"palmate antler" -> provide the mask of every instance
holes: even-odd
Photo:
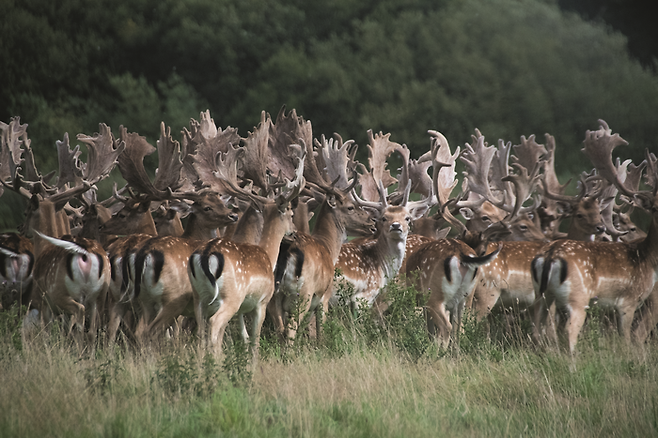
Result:
[[[217,127],[210,115],[210,111],[200,112],[200,121],[190,119],[190,130],[183,128],[182,147],[183,177],[186,181],[180,190],[188,191],[201,189],[203,185],[202,179],[195,169],[195,156],[201,160],[213,161],[219,152],[227,152],[229,144],[238,145],[241,140],[236,128],[228,127],[223,130]]]
[[[270,133],[268,146],[269,162],[269,166],[272,172],[276,175],[280,174],[287,179],[292,179],[295,177],[296,165],[291,159],[290,145],[295,144],[313,145],[312,127],[311,122],[296,114],[296,110],[292,109],[288,115],[285,114],[285,106],[283,106],[278,114],[275,122],[270,125]]]
[[[24,152],[23,146],[26,142],[29,147],[29,140],[26,132],[27,124],[21,125],[19,117],[14,117],[9,124],[0,121],[1,138],[0,143],[0,197],[3,193],[5,184],[17,191],[20,191],[20,183],[17,170],[20,167],[24,160],[22,156]]]
[[[599,119],[600,128],[596,131],[587,131],[583,151],[595,166],[599,175],[618,189],[620,193],[627,197],[634,203],[645,209],[654,206],[656,193],[658,192],[658,169],[656,157],[647,150],[645,152],[646,172],[645,181],[653,190],[638,190],[635,185],[640,179],[639,174],[644,164],[636,167],[628,184],[624,183],[612,161],[612,152],[616,146],[629,144],[617,134],[613,134],[607,123]]]
[[[381,131],[377,134],[373,134],[372,130],[368,130],[369,145],[367,146],[369,155],[368,162],[369,170],[362,165],[359,166],[364,172],[360,179],[361,187],[361,197],[366,200],[372,201],[379,198],[379,180],[386,189],[398,181],[390,175],[390,171],[386,169],[388,157],[394,152],[400,150],[404,147],[398,143],[390,141],[390,132],[384,135]]]
[[[476,129],[476,134],[472,136],[472,144],[465,143],[465,149],[461,155],[460,158],[465,167],[464,178],[468,182],[464,191],[470,191],[478,194],[496,205],[504,203],[504,199],[493,194],[489,181],[489,176],[495,154],[497,153],[496,147],[488,145],[480,131]]]

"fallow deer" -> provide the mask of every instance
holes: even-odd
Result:
[[[594,164],[599,175],[616,186],[622,194],[636,200],[644,209],[651,212],[652,218],[647,237],[642,240],[628,243],[618,242],[580,242],[569,240],[559,240],[548,245],[532,262],[533,282],[537,296],[542,297],[542,306],[535,326],[541,328],[546,318],[545,309],[555,301],[558,308],[565,310],[568,316],[565,326],[569,352],[574,353],[579,334],[585,321],[586,311],[592,299],[596,299],[598,305],[615,309],[618,315],[618,330],[625,339],[630,340],[634,311],[651,294],[657,279],[658,257],[658,170],[655,157],[647,152],[648,178],[653,191],[630,191],[621,183],[612,161],[612,150],[617,146],[628,143],[617,134],[613,134],[606,123],[600,119],[600,130],[587,132],[583,150]]]
[[[268,309],[273,318],[277,332],[291,340],[294,339],[304,317],[310,311],[315,311],[317,336],[321,336],[321,326],[328,308],[328,303],[331,296],[334,273],[334,266],[339,256],[341,246],[346,239],[348,230],[362,232],[371,228],[369,214],[357,206],[350,194],[357,182],[356,171],[351,182],[344,178],[348,185],[344,187],[337,186],[339,179],[335,178],[329,182],[325,173],[320,171],[315,160],[311,140],[308,136],[299,136],[307,150],[307,157],[304,176],[307,182],[323,192],[325,196],[317,213],[315,225],[311,234],[296,232],[291,241],[283,240],[275,268],[275,293]],[[324,139],[316,144],[319,149],[328,147],[345,148],[345,143],[338,136],[335,144]],[[288,317],[296,305],[298,309],[294,319]]]
[[[304,150],[299,147],[297,169],[295,179],[285,185],[284,190],[274,197],[265,197],[250,193],[239,187],[237,180],[236,164],[238,152],[244,153],[245,149],[235,150],[230,146],[226,156],[218,158],[218,168],[215,173],[229,184],[229,191],[236,197],[252,200],[263,214],[263,224],[258,245],[237,242],[224,238],[214,239],[196,249],[189,259],[188,272],[193,291],[195,315],[200,334],[205,335],[205,321],[208,320],[210,328],[209,345],[217,355],[221,352],[223,335],[229,321],[237,313],[245,344],[251,336],[252,357],[257,358],[260,332],[266,314],[266,310],[274,292],[274,267],[277,259],[282,238],[293,231],[291,201],[298,195],[304,184]],[[251,335],[246,329],[243,314],[253,314]],[[235,234],[242,235],[242,228],[238,227]]]

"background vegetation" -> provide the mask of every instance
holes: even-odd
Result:
[[[315,135],[337,133],[365,145],[367,130],[391,132],[394,140],[408,145],[417,156],[428,149],[428,128],[442,131],[454,147],[469,140],[474,128],[479,128],[492,144],[500,138],[516,142],[521,135],[552,133],[558,141],[557,169],[566,175],[590,169],[579,150],[586,129],[596,129],[600,117],[631,143],[625,155],[640,160],[645,148],[657,147],[658,79],[644,57],[646,68],[628,54],[626,38],[599,21],[588,22],[571,12],[562,12],[558,0],[391,0],[379,1],[153,0],[0,0],[4,24],[0,32],[0,121],[18,115],[28,124],[39,165],[48,170],[56,167],[55,142],[64,132],[92,134],[103,121],[115,129],[121,124],[155,141],[162,119],[177,133],[202,111],[209,108],[218,126],[237,126],[243,136],[258,122],[261,109],[275,115],[284,104],[313,122]]]

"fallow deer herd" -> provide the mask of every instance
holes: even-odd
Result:
[[[586,132],[583,151],[594,167],[577,178],[577,195],[569,196],[555,173],[555,139],[547,133],[545,145],[523,135],[518,145],[502,141],[490,146],[477,128],[471,142],[452,150],[443,134],[429,130],[430,150],[415,160],[406,145],[392,142],[389,134],[368,132],[367,163],[357,161],[357,145],[351,140],[314,138],[310,121],[282,109],[275,121],[263,111],[259,125],[243,139],[234,128],[218,129],[207,110],[182,131],[181,143],[173,139],[163,122],[155,148],[143,137],[120,126],[116,135],[103,123],[95,136],[77,135],[88,151],[86,163],[81,160],[80,145],[71,150],[68,134],[57,144],[59,176],[43,175],[37,170],[26,125],[16,116],[8,124],[1,122],[0,195],[7,189],[27,198],[26,219],[19,232],[0,234],[0,288],[2,310],[17,304],[26,312],[22,330],[32,336],[56,317],[66,321],[69,333],[80,342],[94,343],[100,331],[107,342],[114,342],[120,331],[141,346],[166,332],[175,337],[183,324],[195,326],[199,337],[216,354],[221,354],[223,334],[234,316],[257,357],[261,327],[268,314],[283,342],[293,342],[307,313],[314,313],[318,338],[329,306],[338,306],[339,284],[348,284],[349,304],[386,310],[385,286],[398,278],[428,297],[425,308],[429,333],[445,346],[459,336],[463,310],[469,307],[479,320],[502,310],[530,317],[534,342],[554,341],[564,333],[569,351],[573,354],[590,305],[615,309],[619,333],[626,341],[644,342],[658,322],[658,159],[647,151],[643,163],[613,160],[613,149],[628,143],[600,120],[598,130]],[[127,185],[100,202],[97,198],[97,185],[117,166]],[[630,221],[631,211],[645,211],[651,219],[645,234]],[[157,151],[158,169],[151,180],[143,159]],[[387,168],[392,156],[402,164],[396,177]],[[455,169],[458,164],[464,168],[461,186]],[[251,315],[251,331],[246,328],[244,314]]]

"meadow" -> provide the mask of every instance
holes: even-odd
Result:
[[[164,338],[144,348],[135,348],[125,336],[117,345],[78,346],[64,332],[60,323],[51,324],[28,343],[21,338],[17,308],[0,314],[0,437],[120,437],[291,436],[295,437],[528,436],[658,436],[658,347],[653,339],[643,346],[628,345],[612,331],[606,317],[593,309],[574,357],[555,346],[535,347],[527,337],[527,323],[509,325],[505,316],[481,324],[468,314],[458,342],[444,350],[428,337],[422,314],[415,305],[415,292],[394,286],[389,291],[393,303],[381,320],[368,311],[341,306],[331,310],[319,341],[303,332],[294,345],[280,343],[266,322],[258,362],[255,366],[236,332],[227,337],[222,358],[205,353],[192,332]]]

